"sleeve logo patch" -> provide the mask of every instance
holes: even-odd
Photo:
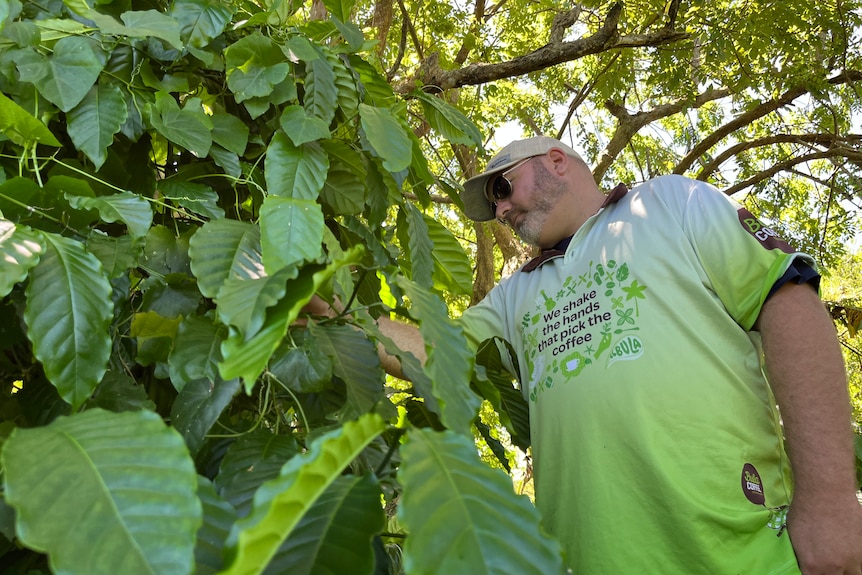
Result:
[[[749,463],[745,463],[742,470],[741,479],[741,484],[743,492],[748,500],[757,505],[765,505],[765,496],[761,477],[755,467]]]
[[[795,253],[795,250],[773,230],[765,225],[746,209],[741,207],[737,212],[739,220],[744,229],[761,243],[766,249],[778,249],[786,253]]]

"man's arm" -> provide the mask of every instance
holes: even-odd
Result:
[[[381,333],[397,344],[402,350],[410,352],[424,365],[427,359],[424,341],[417,327],[407,323],[392,320],[385,316],[381,316],[375,321]],[[315,294],[311,300],[303,309],[304,313],[325,317],[334,318],[343,312],[341,304],[337,299],[331,305]],[[404,379],[399,359],[395,356],[387,354],[382,346],[378,344],[378,353],[383,367],[386,373],[398,378]]]
[[[862,574],[862,508],[857,500],[851,416],[845,369],[834,326],[816,292],[810,285],[789,283],[779,289],[764,305],[755,328],[761,332],[767,373],[781,413],[794,479],[795,489],[788,519],[788,530],[801,570],[805,575],[826,574]]]

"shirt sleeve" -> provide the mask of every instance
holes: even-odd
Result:
[[[774,288],[797,261],[812,270],[816,269],[813,258],[794,249],[773,230],[738,203],[707,183],[674,177],[669,187],[673,192],[662,196],[662,202],[678,204],[668,207],[677,211],[686,236],[693,246],[710,285],[732,317],[746,330],[751,329],[758,317],[762,306]]]

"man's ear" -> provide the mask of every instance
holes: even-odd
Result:
[[[562,175],[570,169],[569,162],[569,158],[564,151],[558,148],[553,148],[547,152],[547,154],[553,168],[554,173],[558,175]]]

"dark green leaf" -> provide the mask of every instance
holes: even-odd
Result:
[[[214,575],[220,571],[223,565],[222,555],[224,543],[237,516],[236,510],[217,494],[212,483],[206,478],[199,475],[197,494],[201,501],[203,509],[203,522],[197,533],[197,539],[194,552],[196,565],[194,575]]]
[[[412,158],[412,144],[403,126],[389,110],[375,107],[360,103],[359,108],[361,124],[367,138],[375,152],[382,158],[384,167],[391,172],[399,172],[406,169],[410,165]]]
[[[250,512],[254,493],[263,482],[277,477],[284,464],[298,453],[297,445],[290,435],[276,435],[263,429],[258,429],[241,436],[230,446],[222,461],[214,483],[219,494],[232,504],[241,518]]]
[[[280,125],[295,146],[300,146],[306,143],[328,138],[330,136],[329,123],[316,116],[309,115],[303,107],[298,105],[292,105],[285,108],[280,118]]]
[[[361,476],[347,476],[336,478],[302,518],[271,561],[264,573],[272,575],[287,573],[331,573],[336,574],[359,573],[372,573],[374,564],[373,537],[383,529],[384,521],[383,509],[380,504],[381,491],[378,482],[371,475]]]
[[[234,115],[219,112],[212,115],[211,120],[213,124],[212,135],[213,141],[228,150],[238,155],[242,155],[245,151],[247,146],[249,132],[249,128],[244,122]]]
[[[328,206],[335,214],[343,215],[360,213],[364,209],[367,187],[365,183],[367,175],[361,156],[351,148],[343,144],[334,142],[326,142],[322,145],[329,156],[330,166],[325,183],[320,195],[324,205]]]
[[[187,382],[178,395],[171,408],[171,422],[184,438],[192,456],[195,456],[202,446],[207,434],[220,415],[240,389],[240,383],[237,379],[225,381],[216,376],[214,379],[203,378]]]
[[[472,574],[561,574],[565,572],[560,545],[541,530],[539,513],[527,497],[515,495],[510,477],[500,470],[490,468],[480,460],[472,439],[449,431],[441,432],[412,429],[402,450],[403,465],[399,477],[405,490],[398,513],[409,533],[404,550],[405,569],[407,573],[430,574],[468,573]]]
[[[221,359],[220,346],[226,335],[226,329],[216,324],[208,317],[194,316],[188,316],[182,320],[176,331],[174,347],[168,359],[171,381],[177,391],[182,392],[187,383],[201,379],[215,380],[218,374],[217,364]]]
[[[107,331],[113,315],[110,283],[102,273],[99,261],[85,250],[81,243],[61,236],[44,233],[46,248],[39,263],[31,269],[24,318],[28,328],[28,337],[33,344],[34,354],[43,365],[47,377],[56,386],[62,397],[76,409],[89,397],[104,375],[111,350],[111,341]]]
[[[434,262],[432,255],[436,247],[430,237],[426,220],[418,209],[410,203],[406,203],[404,209],[407,225],[404,229],[398,228],[401,235],[402,243],[408,244],[412,280],[425,289],[429,289],[433,286]],[[407,242],[403,241],[405,234]]]
[[[283,542],[326,489],[341,473],[348,464],[376,437],[386,428],[383,420],[377,414],[367,414],[358,420],[346,423],[343,427],[318,438],[310,447],[308,451],[289,460],[276,478],[263,484],[255,495],[253,508],[250,515],[236,522],[227,543],[227,553],[225,575],[258,574],[269,564]]]
[[[33,82],[45,98],[53,103],[64,112],[68,112],[82,101],[96,81],[104,65],[104,61],[94,53],[94,42],[79,36],[62,37],[55,45],[52,56],[46,57],[34,51],[22,56],[18,60],[18,67],[21,74],[21,80]]]
[[[140,238],[145,237],[152,223],[153,213],[149,203],[138,195],[130,192],[122,192],[108,196],[88,197],[66,194],[71,206],[77,209],[97,209],[103,221],[108,222],[122,221],[127,227],[132,238]]]
[[[226,324],[237,328],[244,336],[249,337],[258,332],[264,324],[267,310],[283,298],[287,290],[286,283],[298,276],[299,267],[292,266],[287,268],[283,268],[271,276],[252,279],[240,279],[232,278],[227,280],[220,291],[217,299],[219,315],[222,322]]]
[[[215,0],[176,0],[171,6],[170,15],[178,21],[180,28],[180,35],[187,44],[195,48],[205,48],[211,41],[222,33],[234,12],[234,6]]]
[[[473,354],[460,327],[454,324],[449,318],[445,303],[435,294],[404,278],[399,278],[398,284],[412,302],[411,312],[419,322],[420,331],[425,341],[429,356],[424,368],[433,383],[434,396],[438,401],[442,410],[442,420],[447,427],[466,436],[472,436],[470,425],[475,416],[481,401],[469,388],[469,381],[472,368]]]
[[[196,97],[186,101],[184,106],[181,110],[173,97],[163,92],[157,92],[156,97],[156,107],[152,119],[153,127],[167,139],[192,152],[199,157],[206,157],[212,144],[211,131],[213,127],[212,121],[200,106],[201,102]]]
[[[426,118],[433,128],[452,143],[475,147],[481,149],[483,140],[481,133],[475,124],[456,108],[445,102],[442,98],[431,95],[421,90],[415,90],[410,94],[422,103]]]
[[[195,534],[201,522],[201,503],[195,495],[197,480],[193,464],[179,435],[165,426],[157,414],[147,411],[116,413],[93,409],[70,417],[61,417],[49,426],[30,429],[17,429],[4,445],[2,455],[5,472],[5,496],[18,512],[17,532],[22,542],[34,548],[47,551],[56,572],[94,575],[185,574],[192,570]]]
[[[192,212],[214,220],[224,218],[224,210],[218,206],[218,194],[208,185],[173,179],[168,179],[158,182],[158,190],[164,197],[177,205],[187,209]]]
[[[155,410],[155,405],[149,398],[144,386],[135,382],[129,375],[121,372],[108,371],[94,393],[92,399],[87,403],[88,408],[97,407],[114,412],[146,410]]]
[[[279,47],[270,39],[255,32],[231,44],[225,51],[225,66],[228,77],[228,85],[234,94],[237,102],[242,102],[248,98],[268,96],[273,87],[282,82],[290,71],[290,64],[284,61],[284,57]]]
[[[86,243],[87,250],[95,256],[101,262],[104,273],[110,279],[115,279],[131,268],[135,267],[138,258],[141,253],[143,246],[143,242],[135,242],[130,235],[124,235],[117,237],[108,236],[97,230],[93,230],[88,237]]]
[[[347,325],[324,325],[311,323],[309,328],[316,345],[331,359],[333,366],[333,373],[343,381],[347,387],[347,402],[340,412],[342,419],[351,419],[372,410],[384,395],[383,384],[385,376],[374,344],[360,332]]]
[[[320,118],[328,126],[333,120],[337,104],[337,89],[335,83],[335,75],[331,66],[325,58],[319,58],[306,63],[307,73],[306,77],[304,106],[310,116]]]
[[[267,184],[267,190],[270,195],[288,197],[307,200],[316,200],[324,184],[329,168],[329,158],[318,143],[312,142],[300,145],[292,144],[282,131],[278,131],[273,137],[268,148],[265,163],[265,176]],[[304,110],[299,112],[304,115]]]

